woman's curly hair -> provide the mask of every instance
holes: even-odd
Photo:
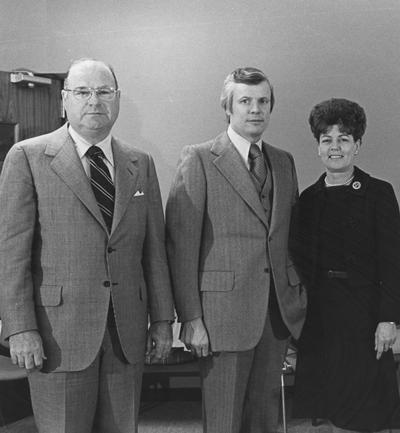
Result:
[[[316,105],[312,108],[309,118],[309,123],[313,134],[317,141],[319,141],[320,135],[325,133],[334,125],[338,125],[341,132],[347,133],[353,137],[354,141],[361,140],[366,128],[366,117],[364,109],[355,102],[346,99],[338,98],[332,98]]]

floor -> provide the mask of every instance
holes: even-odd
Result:
[[[201,416],[201,402],[168,401],[156,404],[152,408],[148,408],[141,416],[139,424],[139,433],[202,433]],[[288,425],[288,433],[332,433],[331,426],[323,425],[314,428],[308,420],[291,420]],[[0,433],[38,433],[32,417],[28,417],[7,426],[0,427]],[[282,424],[277,433],[283,433]]]
[[[139,423],[139,433],[203,433],[201,419],[201,393],[199,388],[177,389],[175,393],[171,390],[155,389],[150,386],[144,388],[149,391],[142,394],[142,398],[141,413]],[[324,424],[317,426],[312,426],[311,421],[302,419],[290,419],[291,407],[291,397],[292,385],[288,385],[286,395],[287,397],[286,402],[288,417],[287,433],[338,433],[338,430],[333,430],[331,426]],[[0,433],[38,433],[32,416],[28,416],[18,421],[14,422],[0,428]],[[277,433],[285,433],[281,422]]]

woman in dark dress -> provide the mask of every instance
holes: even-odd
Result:
[[[373,177],[353,165],[359,151],[366,124],[365,111],[356,103],[343,99],[331,99],[314,106],[308,122],[318,143],[318,153],[327,172],[301,194],[297,210],[294,214],[293,256],[308,292],[309,303],[306,322],[300,339],[295,387],[294,416],[304,418],[325,419],[341,429],[360,431],[378,431],[383,429],[399,427],[399,399],[393,354],[391,348],[396,338],[396,324],[400,319],[400,218],[398,206],[392,186],[388,183]]]

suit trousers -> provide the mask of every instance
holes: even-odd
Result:
[[[106,329],[101,348],[97,357],[89,367],[81,371],[44,373],[36,371],[28,375],[33,409],[35,420],[39,433],[132,433],[137,431],[143,364],[128,364],[124,359],[115,327],[109,324]]]
[[[203,401],[203,417],[204,433],[276,433],[278,425],[280,394],[280,375],[287,345],[287,339],[279,340],[274,336],[269,315],[266,319],[262,336],[256,347],[250,350],[239,352],[218,352],[209,357],[200,359],[200,371],[202,383]]]

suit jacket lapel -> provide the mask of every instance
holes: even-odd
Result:
[[[134,192],[136,187],[138,175],[139,173],[137,165],[137,158],[130,149],[124,146],[120,142],[113,138],[112,144],[115,168],[115,186],[116,194],[112,228],[111,233],[116,229],[124,214]]]
[[[216,167],[259,218],[265,225],[268,229],[268,220],[260,201],[259,197],[248,170],[236,149],[230,141],[226,132],[217,137],[211,149],[211,152],[218,156],[213,160]]]
[[[91,187],[90,182],[86,174],[76,151],[74,142],[68,133],[66,124],[54,133],[45,150],[46,155],[54,157],[50,165],[55,172],[68,186],[94,217],[104,228],[107,231],[104,221]]]

